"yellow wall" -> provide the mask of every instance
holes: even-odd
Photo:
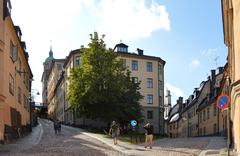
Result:
[[[27,73],[25,76],[29,79],[31,70],[28,67],[28,63],[24,55],[23,49],[22,49],[13,25],[11,17],[7,16],[3,22],[2,18],[1,16],[0,23],[1,30],[0,35],[0,39],[3,41],[0,41],[0,49],[3,49],[0,52],[0,73],[4,73],[0,75],[0,115],[1,119],[0,124],[0,140],[3,140],[4,124],[11,126],[11,120],[10,107],[15,108],[21,115],[21,124],[23,125],[30,124],[30,115],[29,111],[30,109],[29,100],[26,108],[24,108],[24,101],[23,94],[29,99],[29,86],[24,85],[24,74],[21,74],[17,73],[17,70],[20,70],[18,64],[18,60],[14,63],[10,57],[10,39],[18,48],[18,56],[22,63],[22,67],[21,71],[25,70]],[[9,81],[10,73],[14,80],[14,96],[9,91]],[[21,105],[18,101],[18,87],[20,87],[22,91],[21,100]],[[0,4],[0,10],[2,7]],[[2,0],[0,2],[2,5]],[[0,15],[2,16],[2,12]]]

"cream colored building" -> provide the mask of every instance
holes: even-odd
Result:
[[[76,50],[71,51],[68,56],[67,56],[63,67],[65,72],[63,76],[62,82],[64,86],[65,101],[64,108],[64,119],[66,124],[77,124],[76,121],[76,116],[74,111],[72,110],[70,105],[66,98],[69,90],[69,84],[70,86],[69,78],[71,73],[70,73],[72,69],[80,65],[81,64],[80,49],[76,49]],[[79,124],[81,124],[80,122]]]
[[[126,66],[131,72],[131,77],[137,82],[141,81],[140,87],[140,91],[144,98],[139,102],[143,108],[144,122],[149,122],[153,125],[154,133],[164,134],[164,69],[165,61],[158,57],[148,56],[143,54],[143,50],[137,48],[137,53],[132,53],[128,52],[128,46],[122,43],[115,45],[114,51],[118,54],[120,59],[122,59]]]
[[[169,115],[168,126],[168,136],[173,138],[176,137],[191,137],[204,136],[217,135],[226,136],[227,127],[226,124],[226,117],[227,111],[218,109],[216,105],[216,101],[218,96],[225,91],[224,72],[224,67],[220,67],[216,70],[211,70],[211,76],[209,76],[207,80],[201,83],[199,88],[195,88],[193,94],[189,96],[189,98],[181,106],[180,98],[177,103],[171,110]]]
[[[17,129],[19,128],[23,134],[26,127],[30,128],[30,106],[29,102],[31,87],[31,80],[33,76],[28,62],[28,54],[26,51],[26,44],[21,40],[22,34],[21,30],[19,26],[15,26],[12,20],[11,15],[11,4],[10,0],[0,0],[0,74],[0,136],[0,141],[6,140],[12,138],[17,137]]]
[[[56,111],[55,111],[57,107],[57,99],[60,97],[57,97],[56,93],[56,89],[55,89],[57,85],[59,78],[60,80],[61,73],[63,69],[63,66],[65,59],[54,59],[51,66],[47,83],[48,101],[48,113],[51,118],[55,118],[56,116]]]
[[[226,117],[224,111],[222,111],[217,107],[216,103],[217,99],[221,92],[220,91],[221,83],[223,79],[224,68],[220,67],[219,67],[216,74],[216,70],[212,70],[211,73],[211,78],[210,89],[206,96],[201,102],[198,107],[197,111],[198,113],[198,135],[200,136],[219,135],[224,135],[224,134],[226,130],[226,126],[222,125],[225,118]]]
[[[130,53],[128,51],[127,46],[121,43],[116,45],[115,50],[119,58],[124,60],[125,64],[129,69],[131,71],[131,75],[135,81],[141,81],[141,89],[140,91],[144,98],[140,103],[143,107],[143,114],[145,117],[145,122],[149,122],[153,124],[154,128],[154,133],[164,133],[164,86],[164,69],[165,61],[158,57],[143,55],[143,51],[138,50],[138,54]],[[95,121],[87,119],[83,117],[78,117],[77,113],[72,110],[70,105],[67,100],[67,95],[69,88],[69,83],[70,71],[81,64],[81,53],[79,49],[71,51],[69,55],[66,59],[63,66],[64,70],[62,77],[59,82],[55,81],[55,72],[50,72],[48,80],[48,90],[49,114],[54,114],[54,112],[58,114],[57,116],[59,119],[63,119],[66,124],[105,126],[107,124],[100,121]],[[59,98],[59,95],[64,95],[65,100],[64,104],[57,102]],[[64,105],[64,110],[62,113],[62,105]],[[63,114],[64,118],[59,114]],[[56,87],[57,83],[59,85]],[[57,108],[59,105],[59,109]]]
[[[240,8],[240,1],[238,0],[222,0],[222,6],[223,24],[224,38],[224,42],[228,49],[228,54],[229,78],[229,89],[230,87],[229,93],[231,101],[231,103],[229,107],[228,107],[230,115],[230,123],[229,121],[228,126],[230,129],[228,135],[230,140],[227,142],[235,149],[236,149],[237,154],[240,154],[240,107],[239,103],[240,99],[240,43]]]

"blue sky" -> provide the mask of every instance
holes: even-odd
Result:
[[[23,38],[27,43],[27,49],[30,55],[30,62],[34,75],[34,79],[33,88],[41,91],[41,73],[43,69],[42,63],[48,55],[51,39],[55,58],[65,58],[71,50],[79,48],[81,44],[86,46],[89,41],[89,34],[95,30],[102,34],[106,34],[106,41],[108,46],[112,47],[121,40],[125,43],[129,45],[129,50],[133,52],[138,48],[143,49],[146,55],[151,55],[160,57],[166,61],[165,72],[165,87],[172,90],[174,104],[177,96],[189,97],[195,87],[198,87],[201,81],[205,80],[211,69],[217,68],[214,58],[218,57],[217,64],[223,66],[226,62],[226,57],[227,53],[223,41],[223,36],[221,10],[221,4],[219,0],[202,0],[198,1],[188,0],[94,0],[20,0],[12,0],[12,16],[15,24],[22,28]],[[41,101],[40,95],[35,101]]]

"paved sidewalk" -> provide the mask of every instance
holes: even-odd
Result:
[[[78,129],[81,133],[89,136],[99,140],[116,150],[122,153],[122,155],[147,156],[145,155],[152,156],[195,156],[199,155],[202,151],[207,149],[207,145],[210,143],[209,148],[214,145],[214,142],[218,142],[222,141],[223,143],[219,144],[218,148],[223,147],[225,146],[224,142],[226,141],[222,138],[220,137],[212,137],[180,138],[172,139],[166,138],[154,141],[154,144],[153,149],[148,149],[150,148],[145,149],[143,144],[136,145],[126,142],[118,141],[118,145],[114,145],[112,139],[105,136],[106,135],[92,133],[88,132]],[[76,128],[66,126],[66,127],[75,129],[76,131]],[[205,154],[207,154],[208,150]]]
[[[0,156],[1,154],[2,153],[9,152],[9,151],[13,152],[16,151],[20,151],[29,149],[34,146],[38,144],[40,141],[42,137],[43,131],[43,129],[41,123],[39,124],[35,127],[33,128],[31,133],[30,133],[26,136],[17,140],[17,142],[13,144],[6,144],[0,147]]]
[[[206,147],[199,155],[200,156],[205,156],[209,155],[214,156],[227,156],[228,154],[227,143],[225,138],[221,137],[212,137],[212,138],[209,143]],[[233,155],[231,151],[230,154],[231,155]]]

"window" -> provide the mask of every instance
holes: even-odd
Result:
[[[202,128],[200,128],[200,133],[199,131],[201,137],[202,135]]]
[[[20,105],[21,103],[22,92],[20,87],[18,87],[18,101]]]
[[[152,72],[153,68],[152,70],[152,62],[147,62],[147,72]]]
[[[81,62],[80,61],[80,56],[77,56],[76,59],[76,66],[79,66]]]
[[[153,111],[147,111],[147,119],[153,119]]]
[[[153,88],[153,79],[151,78],[147,78],[147,88]]]
[[[161,66],[159,63],[158,68],[158,72],[160,75],[162,71]]]
[[[24,69],[23,72],[24,73],[23,76],[23,82],[25,85],[26,75],[25,73],[26,73]]]
[[[147,95],[147,104],[153,104],[153,95]]]
[[[9,80],[9,91],[13,96],[14,94],[14,80],[11,74],[10,73]]]
[[[21,71],[22,71],[22,63],[20,57],[18,60],[18,70]],[[21,72],[19,72],[20,77],[21,76]]]
[[[206,127],[203,128],[203,133],[205,134],[203,134],[205,137],[206,133]]]
[[[203,114],[203,121],[207,120],[206,119],[206,113],[204,109]]]
[[[216,106],[214,103],[213,106],[214,116],[216,116],[217,111]]]
[[[199,119],[200,117],[200,124],[202,121],[202,113],[201,111],[199,117],[200,115]]]
[[[134,60],[132,62],[132,69],[133,71],[137,71],[138,69],[138,61]]]
[[[25,82],[26,80],[25,85],[28,90],[29,84],[29,79],[28,81],[29,77],[27,76],[26,75]]]
[[[172,126],[170,124],[170,130],[172,130]]]
[[[57,64],[57,70],[62,70],[62,64]]]
[[[175,125],[174,123],[173,128],[175,131]]]
[[[159,82],[159,90],[163,90],[164,86],[163,88],[163,83],[160,79]]]
[[[24,102],[24,108],[28,110],[29,112],[29,109],[28,98],[24,95],[23,94]]]
[[[14,45],[12,41],[10,41],[10,58],[14,59],[13,58]]]
[[[135,83],[138,83],[138,77],[132,77],[132,81]]]
[[[207,109],[207,119],[211,118],[210,117],[210,111],[208,107]]]
[[[17,61],[18,55],[18,49],[16,45],[15,47],[12,41],[10,41],[10,54],[9,54],[11,59],[12,59],[13,62]]]
[[[126,59],[121,59],[121,61],[123,65],[124,68],[126,68]]]
[[[215,135],[217,131],[217,127],[215,123],[214,125],[214,133]]]
[[[161,107],[162,106],[163,108],[162,104],[163,104],[162,100],[162,96],[159,96],[159,106]]]
[[[70,68],[71,70],[74,66],[72,60],[70,63]]]

